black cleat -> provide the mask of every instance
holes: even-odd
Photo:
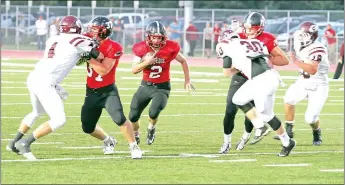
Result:
[[[149,145],[153,144],[153,143],[155,139],[155,128],[151,129],[147,129],[148,133],[147,136],[147,144]]]
[[[315,131],[313,129],[313,145],[316,146],[320,146],[322,142],[321,132],[321,128],[319,128],[319,129]]]
[[[286,147],[283,146],[282,150],[281,151],[278,155],[280,157],[285,157],[289,155],[292,150],[296,145],[296,142],[292,139],[290,139],[290,142],[288,146]]]
[[[11,151],[19,155],[19,150],[15,147],[15,143],[13,139],[12,142],[11,140],[7,146],[6,145],[6,150]]]

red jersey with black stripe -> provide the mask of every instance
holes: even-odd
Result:
[[[176,57],[180,50],[180,47],[178,43],[174,41],[168,40],[167,39],[166,44],[166,45],[157,52],[156,57],[157,58],[157,62],[148,68],[143,69],[143,80],[154,83],[162,83],[170,81],[170,67],[171,61],[173,61]],[[134,45],[132,51],[134,55],[141,58],[150,52],[154,52],[153,51],[149,46],[148,47],[145,41],[141,41],[143,42],[139,42]]]
[[[87,86],[90,88],[99,88],[107,86],[116,82],[116,69],[118,65],[120,57],[123,55],[123,47],[118,43],[108,38],[102,41],[97,49],[97,50],[101,52],[104,56],[106,58],[114,59],[115,63],[109,73],[103,76],[99,75],[87,62]]]

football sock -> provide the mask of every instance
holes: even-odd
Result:
[[[279,135],[279,137],[281,141],[283,146],[286,147],[288,146],[290,142],[290,138],[285,131],[283,134]]]
[[[228,134],[224,134],[224,143],[231,143],[231,134],[227,135]]]
[[[104,140],[103,141],[103,142],[107,142],[110,138],[109,136],[106,136]]]
[[[149,129],[151,130],[155,128],[155,127],[156,126],[151,123],[149,123],[148,128]]]
[[[137,142],[135,141],[131,143],[129,143],[130,148],[132,148],[137,145]]]
[[[27,141],[30,146],[32,142],[33,143],[36,139],[32,133],[28,138]]]
[[[14,143],[20,140],[24,135],[24,134],[18,131],[13,141],[14,141]]]

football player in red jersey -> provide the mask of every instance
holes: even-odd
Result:
[[[290,62],[284,51],[278,46],[276,41],[275,36],[270,33],[264,31],[265,23],[265,19],[263,15],[257,12],[252,12],[247,14],[244,20],[243,27],[244,32],[239,34],[242,39],[249,39],[254,38],[259,40],[264,43],[268,50],[270,54],[269,59],[273,65],[282,66],[286,65]],[[222,146],[219,151],[219,153],[226,153],[230,150],[231,146],[231,134],[233,130],[235,117],[239,108],[232,102],[232,97],[245,81],[248,79],[240,73],[236,73],[236,74],[232,76],[232,80],[228,94],[227,103],[224,120],[223,119],[224,133],[224,142]],[[250,138],[251,133],[253,129],[252,123],[245,117],[245,130],[240,140],[237,144],[236,149],[241,151]],[[255,144],[263,138],[263,136],[269,134],[268,125],[265,126],[267,127],[260,130],[257,130],[251,144]],[[224,74],[228,76],[230,75],[229,69],[224,69]],[[254,49],[247,45],[248,49]]]
[[[147,138],[147,142],[149,145],[153,143],[155,138],[156,123],[157,123],[160,112],[166,107],[171,88],[170,83],[170,68],[171,62],[175,59],[180,63],[181,63],[185,77],[185,90],[194,90],[193,84],[191,84],[188,64],[184,56],[180,52],[180,47],[178,43],[167,39],[167,33],[163,24],[157,21],[151,23],[147,26],[145,35],[147,40],[134,44],[134,45],[132,50],[135,56],[133,63],[132,71],[135,75],[143,70],[143,78],[137,91],[134,95],[131,102],[130,109],[129,119],[133,124],[133,130],[134,130],[137,143],[140,143],[139,132],[139,119],[143,111],[152,99],[152,102],[149,111],[149,122]]]
[[[81,116],[82,128],[84,132],[90,134],[90,135],[103,141],[105,145],[104,150],[104,154],[113,154],[116,141],[113,137],[107,135],[97,123],[101,115],[103,109],[104,107],[114,122],[119,126],[121,131],[124,135],[129,144],[131,152],[132,159],[142,158],[142,154],[135,140],[132,125],[126,118],[123,112],[123,108],[115,81],[116,68],[118,64],[119,60],[123,53],[123,49],[120,44],[108,38],[112,32],[112,25],[109,19],[105,17],[96,17],[91,22],[87,35],[91,36],[99,42],[98,50],[103,53],[105,58],[100,62],[96,61],[92,59],[87,62],[87,80],[86,95],[83,107],[82,105]]]

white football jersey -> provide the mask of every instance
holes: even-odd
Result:
[[[75,65],[80,58],[83,53],[91,51],[93,44],[93,40],[85,36],[78,34],[66,34],[62,33],[62,34],[50,37],[46,43],[46,47],[44,53],[44,57],[36,64],[33,72],[38,78],[47,80],[53,85],[59,84],[68,74]]]
[[[319,84],[328,84],[328,73],[330,65],[329,65],[327,49],[324,45],[317,41],[315,41],[315,42],[300,50],[301,51],[296,51],[297,56],[302,60],[304,61],[309,60],[319,61],[319,63],[317,71],[314,75],[310,75],[310,76],[309,80],[314,83]],[[302,68],[301,70],[300,68],[300,72],[303,72]]]
[[[255,39],[234,39],[232,40],[218,43],[216,47],[216,51],[219,58],[230,57],[232,60],[232,66],[240,71],[250,79],[252,78],[252,59],[250,58],[254,58],[261,55],[267,55],[268,57],[269,53],[268,50],[264,43],[259,40]],[[265,57],[267,62],[269,60]]]

